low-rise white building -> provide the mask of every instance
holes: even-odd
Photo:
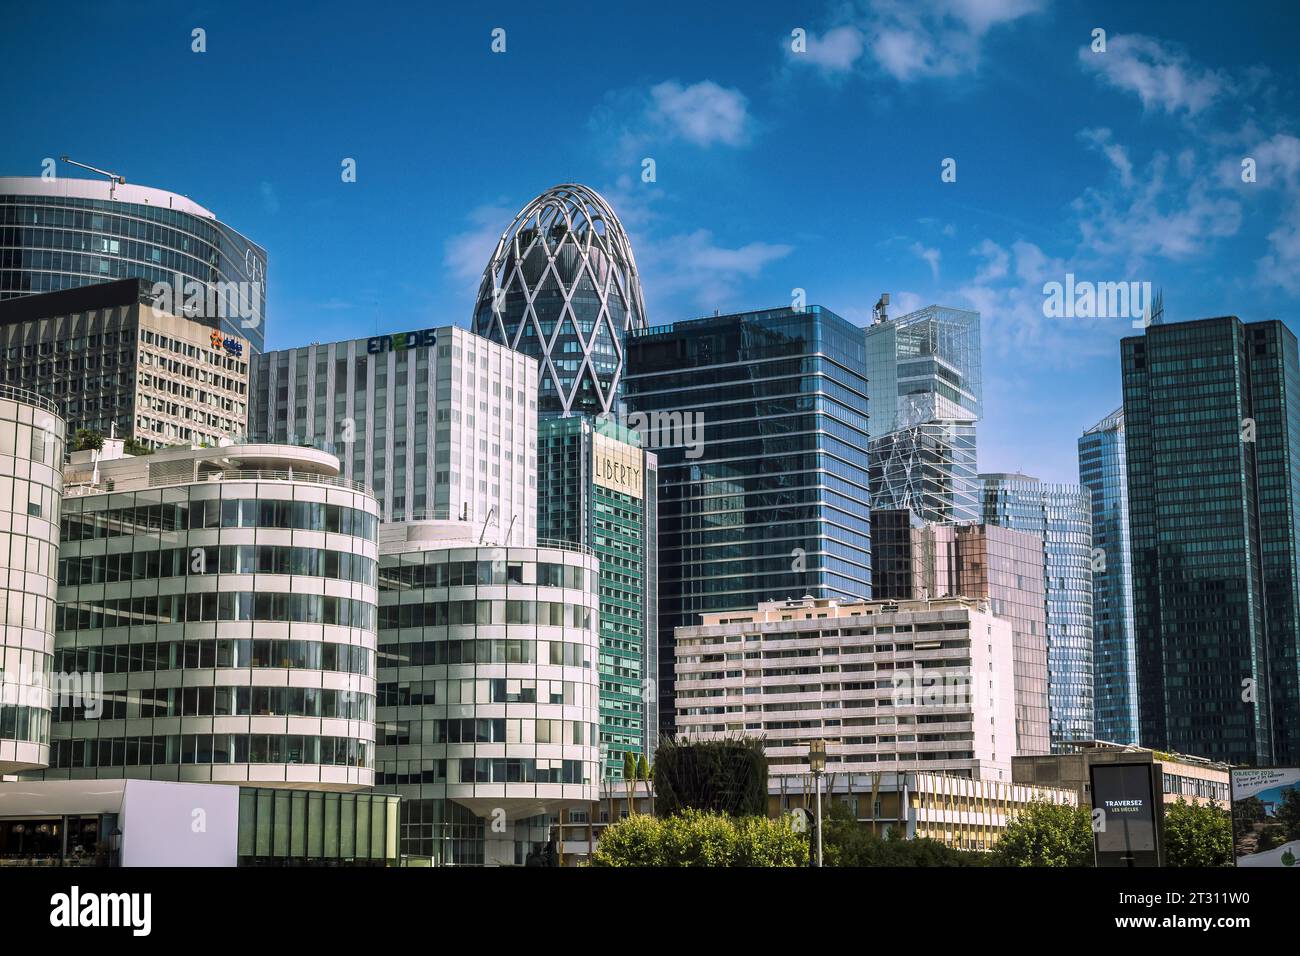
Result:
[[[993,615],[988,602],[961,598],[895,602],[843,601],[808,598],[763,604],[754,610],[705,613],[701,625],[676,630],[676,713],[679,732],[690,737],[760,736],[764,739],[772,776],[806,773],[809,743],[820,738],[827,743],[827,772],[924,771],[1007,782],[1016,745],[1012,632],[1010,623]]]

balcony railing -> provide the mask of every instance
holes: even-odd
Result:
[[[0,399],[12,400],[34,406],[46,412],[63,417],[58,404],[45,396],[29,390],[6,384],[0,384]]]

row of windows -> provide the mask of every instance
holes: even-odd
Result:
[[[141,718],[251,716],[288,716],[333,719],[374,720],[374,696],[346,690],[292,687],[211,686],[176,688],[141,688],[99,695],[81,704],[56,708],[55,721],[66,722],[93,719],[115,720]]]
[[[584,737],[587,743],[595,743],[594,725],[586,722],[548,719],[464,718],[462,719],[387,722],[377,727],[379,745],[388,746],[490,743],[584,745]]]
[[[38,743],[48,740],[50,716],[49,712],[38,708],[27,706],[0,705],[0,740],[14,740]]]
[[[322,577],[375,585],[377,561],[361,554],[312,548],[260,545],[223,545],[65,558],[60,560],[58,584],[72,586],[151,580],[177,576],[212,574],[272,574]]]
[[[305,764],[367,768],[373,766],[373,743],[352,738],[294,735],[234,735],[186,734],[52,741],[50,767],[59,769],[109,767],[166,766],[182,764]]]
[[[484,680],[453,680],[427,680],[411,682],[386,682],[378,685],[379,707],[393,707],[450,704],[495,703],[517,703],[563,705],[575,705],[584,694],[579,694],[579,685],[572,681],[527,679],[523,678],[491,678]]]
[[[374,671],[374,653],[366,647],[309,640],[237,639],[201,640],[143,642],[57,649],[54,655],[54,670],[63,674],[88,674],[149,673],[157,671],[227,668],[283,668],[350,673],[369,677]]]
[[[517,625],[562,626],[590,630],[596,615],[591,607],[560,602],[515,600],[468,600],[380,606],[380,629],[423,627],[439,627],[453,625]]]
[[[375,516],[357,509],[317,502],[251,499],[213,499],[204,501],[155,504],[65,514],[61,530],[65,542],[139,534],[147,532],[210,528],[277,528],[337,533],[375,540],[378,522]]]
[[[238,621],[287,622],[332,625],[374,630],[376,617],[374,604],[358,600],[324,595],[253,592],[211,592],[203,594],[177,594],[101,600],[97,602],[82,600],[59,605],[56,612],[56,629],[62,631],[193,622]]]
[[[404,556],[383,559],[380,571],[382,588],[395,590],[413,588],[477,585],[482,586],[535,583],[539,586],[562,587],[587,590],[588,580],[586,569],[577,566],[542,562],[536,562],[536,581],[526,581],[524,562],[500,560],[488,561],[437,561],[441,556],[436,550]]]
[[[520,663],[533,664],[538,663],[567,666],[590,667],[589,648],[583,644],[559,641],[538,641],[514,639],[500,640],[446,640],[415,643],[381,643],[378,649],[382,667],[458,664]]]

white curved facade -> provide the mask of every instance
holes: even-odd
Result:
[[[90,476],[94,484],[70,486],[65,504],[55,668],[92,681],[90,704],[59,708],[46,779],[139,778],[336,790],[362,789],[373,785],[378,508],[366,489],[338,477],[338,459],[315,450],[270,445],[160,451],[148,457],[101,461]],[[84,479],[84,464],[75,458],[69,473]]]
[[[484,272],[474,312],[474,330],[481,335],[539,359],[539,410],[544,414],[579,412],[595,416],[616,411],[626,363],[625,332],[646,327],[646,313],[636,264],[625,229],[604,197],[584,185],[568,183],[554,186],[527,204],[504,232]]]
[[[65,426],[55,404],[39,395],[0,384],[0,774],[43,767],[49,757],[55,607]]]
[[[545,825],[528,819],[599,799],[599,560],[582,550],[556,547],[520,548],[449,546],[419,536],[420,523],[413,523],[406,543],[386,542],[380,568],[379,763],[376,786],[403,796],[403,852],[458,863],[521,863],[530,845],[546,842]],[[489,826],[499,819],[504,829]]]

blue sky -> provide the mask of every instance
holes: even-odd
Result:
[[[845,3],[463,4],[463,14],[445,5],[70,2],[8,9],[0,46],[7,103],[0,175],[39,175],[43,158],[64,155],[123,173],[129,181],[186,193],[269,250],[268,348],[467,320],[479,274],[498,235],[525,201],[555,182],[584,181],[609,197],[631,233],[653,324],[724,310],[788,305],[793,289],[863,325],[881,291],[891,292],[895,313],[935,301],[982,312],[986,414],[979,438],[982,470],[1024,470],[1049,480],[1077,481],[1076,436],[1119,404],[1118,339],[1132,332],[1130,319],[1045,318],[1045,281],[1148,281],[1162,289],[1169,321],[1223,314],[1294,321],[1300,296],[1300,130],[1297,123],[1299,6],[1288,2],[1053,3],[1048,0],[863,0]],[[207,52],[191,52],[194,27],[206,30]],[[343,159],[356,159],[357,182],[341,181]],[[956,159],[956,181],[940,181],[943,159]],[[491,52],[493,29],[505,29],[505,53]],[[1106,30],[1106,52],[1092,52],[1093,29]],[[1255,182],[1242,182],[1242,159],[1255,160]],[[654,159],[656,181],[642,182],[643,159]],[[794,29],[807,35],[805,52],[792,50]]]

